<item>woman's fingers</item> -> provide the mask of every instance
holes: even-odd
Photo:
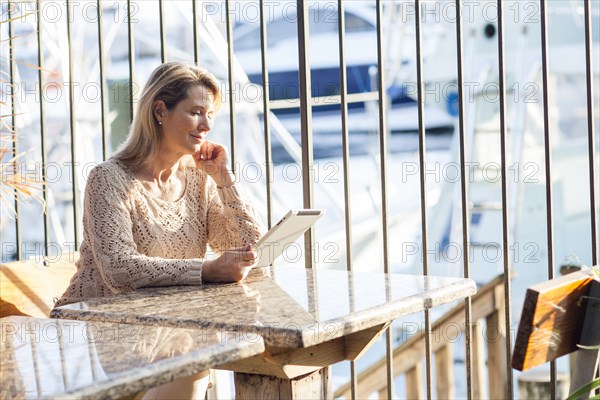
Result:
[[[256,262],[257,256],[256,252],[252,251],[250,246],[248,245],[238,248],[234,248],[227,250],[217,259],[206,262],[203,274],[207,281],[224,282],[234,282],[243,280],[248,274]]]
[[[248,244],[242,247],[230,249],[225,252],[231,254],[234,258],[234,262],[242,262],[246,263],[248,262],[252,263],[256,262],[257,256],[257,252],[252,250],[251,245]]]
[[[204,156],[205,160],[209,161],[213,161],[212,154],[213,144],[209,142],[205,147],[205,151]]]
[[[226,148],[220,144],[206,140],[201,143],[199,151],[193,156],[196,162],[196,166],[212,177],[218,187],[229,187],[236,181],[230,169],[230,164]]]
[[[210,149],[211,145],[211,142],[207,141],[203,141],[200,146],[200,150],[196,153],[195,158],[199,161],[206,161],[210,160],[209,155],[211,153]]]
[[[206,140],[201,143],[200,152],[199,150],[197,159],[203,161],[214,161],[220,153],[222,146],[216,143]]]
[[[211,142],[204,142],[205,146],[203,148],[203,156],[204,160],[212,160],[212,150],[214,146],[213,145]]]
[[[251,265],[256,262],[256,253],[252,251],[244,251],[240,252],[236,252],[234,256],[236,262],[244,263],[246,265]]]

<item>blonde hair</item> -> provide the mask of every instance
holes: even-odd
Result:
[[[128,137],[113,156],[123,162],[130,168],[135,170],[145,162],[153,159],[158,152],[161,139],[161,130],[154,114],[154,105],[157,100],[162,100],[170,111],[181,101],[187,98],[189,89],[199,85],[204,87],[213,93],[215,111],[220,107],[221,93],[218,82],[213,74],[195,65],[182,62],[170,62],[162,64],[153,71],[145,86],[140,98],[135,116],[131,125]]]

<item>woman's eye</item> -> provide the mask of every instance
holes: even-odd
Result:
[[[203,115],[203,113],[201,112],[191,112],[191,116],[192,115],[195,117],[199,117]],[[207,112],[206,114],[207,118],[212,119],[213,119],[214,112]]]

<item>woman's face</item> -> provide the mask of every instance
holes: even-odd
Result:
[[[191,154],[198,152],[203,141],[213,125],[214,104],[214,97],[211,91],[203,86],[198,85],[193,87],[188,90],[188,96],[177,104],[172,110],[168,110],[162,101],[157,101],[156,110],[162,129],[163,134],[161,148],[167,151],[176,153],[180,155]]]

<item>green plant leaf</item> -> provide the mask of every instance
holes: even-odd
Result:
[[[577,348],[578,347],[582,349],[591,350],[600,350],[600,345],[594,345],[590,346],[586,345],[581,345],[577,344]]]
[[[600,387],[600,378],[598,378],[584,385],[568,396],[566,400],[576,400],[580,397],[586,395],[591,391],[595,389]],[[599,399],[600,395],[595,396],[591,398],[593,399]]]

